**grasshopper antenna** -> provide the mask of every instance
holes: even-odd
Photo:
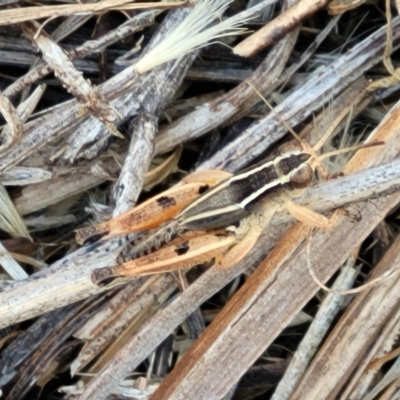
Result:
[[[300,137],[281,117],[275,110],[273,107],[265,98],[254,86],[251,82],[247,81],[247,83],[255,92],[268,107],[275,115],[279,120],[298,141],[304,145],[308,147],[310,147],[306,141],[301,138]]]
[[[331,126],[318,141],[314,146],[311,146],[294,131],[281,117],[275,110],[273,107],[255,87],[251,82],[247,81],[247,82],[262,100],[294,137],[296,139],[309,151],[319,168],[319,172],[322,172],[322,175],[329,176],[321,161],[332,156],[380,145],[386,144],[384,142],[380,141],[358,145],[332,151],[322,155],[317,155],[316,152],[321,149],[321,148],[335,130],[344,117],[348,114],[349,110],[353,107],[355,103],[359,102],[366,92],[365,88],[360,90],[356,97],[351,104],[344,108],[342,111],[334,121]]]

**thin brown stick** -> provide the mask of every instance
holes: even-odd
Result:
[[[114,9],[121,9],[122,6],[133,1],[131,0],[104,0],[98,3],[78,4],[49,6],[31,7],[26,7],[22,8],[22,13],[20,8],[4,10],[0,10],[0,25],[7,25],[29,21],[33,19],[49,18],[49,17],[53,18],[61,16],[67,16],[76,14],[89,13],[89,14]],[[187,4],[185,1],[184,2],[168,3],[162,3],[158,2],[152,3],[137,3],[129,5],[129,9],[146,10],[155,8],[160,9],[164,8],[168,9],[172,8],[181,7]]]
[[[328,2],[328,0],[301,0],[299,2],[280,14],[279,16],[255,33],[238,44],[233,50],[235,54],[245,57],[250,57],[273,43],[278,39],[279,39],[296,26],[303,20],[325,6]]]

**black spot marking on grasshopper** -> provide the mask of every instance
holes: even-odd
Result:
[[[187,241],[182,243],[177,246],[176,245],[175,251],[177,254],[178,255],[183,255],[187,253],[189,251],[190,247]]]
[[[198,191],[198,192],[200,195],[206,192],[210,187],[210,186],[206,184],[206,185],[201,186]]]
[[[156,200],[159,206],[164,209],[168,208],[177,204],[174,198],[166,196],[162,196]]]

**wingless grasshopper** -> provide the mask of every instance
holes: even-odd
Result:
[[[239,261],[251,248],[274,213],[284,209],[297,219],[315,227],[330,228],[334,222],[322,215],[294,204],[291,200],[298,196],[313,182],[316,169],[321,176],[326,178],[327,174],[321,163],[321,159],[352,150],[378,145],[383,143],[372,143],[336,151],[320,156],[316,154],[331,133],[331,128],[313,148],[295,134],[297,141],[291,141],[280,146],[276,155],[249,169],[234,175],[221,171],[210,171],[190,174],[181,186],[175,187],[151,199],[128,212],[105,223],[82,229],[77,232],[77,242],[82,243],[91,237],[99,237],[103,239],[148,230],[152,230],[144,241],[134,246],[128,253],[122,252],[118,258],[118,265],[94,270],[92,274],[92,281],[97,284],[108,278],[115,277],[160,273],[188,267],[216,259],[220,268],[227,268],[233,262]],[[259,205],[263,204],[263,214],[259,214]]]

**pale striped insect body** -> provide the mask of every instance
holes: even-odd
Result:
[[[176,218],[180,228],[192,230],[207,230],[221,228],[236,224],[251,214],[259,201],[267,197],[274,201],[274,199],[279,202],[279,197],[285,194],[291,195],[294,191],[308,187],[313,182],[314,168],[309,164],[313,156],[303,148],[302,143],[292,141],[281,145],[278,151],[279,155],[271,157],[261,163],[235,175],[209,190],[182,211]]]

